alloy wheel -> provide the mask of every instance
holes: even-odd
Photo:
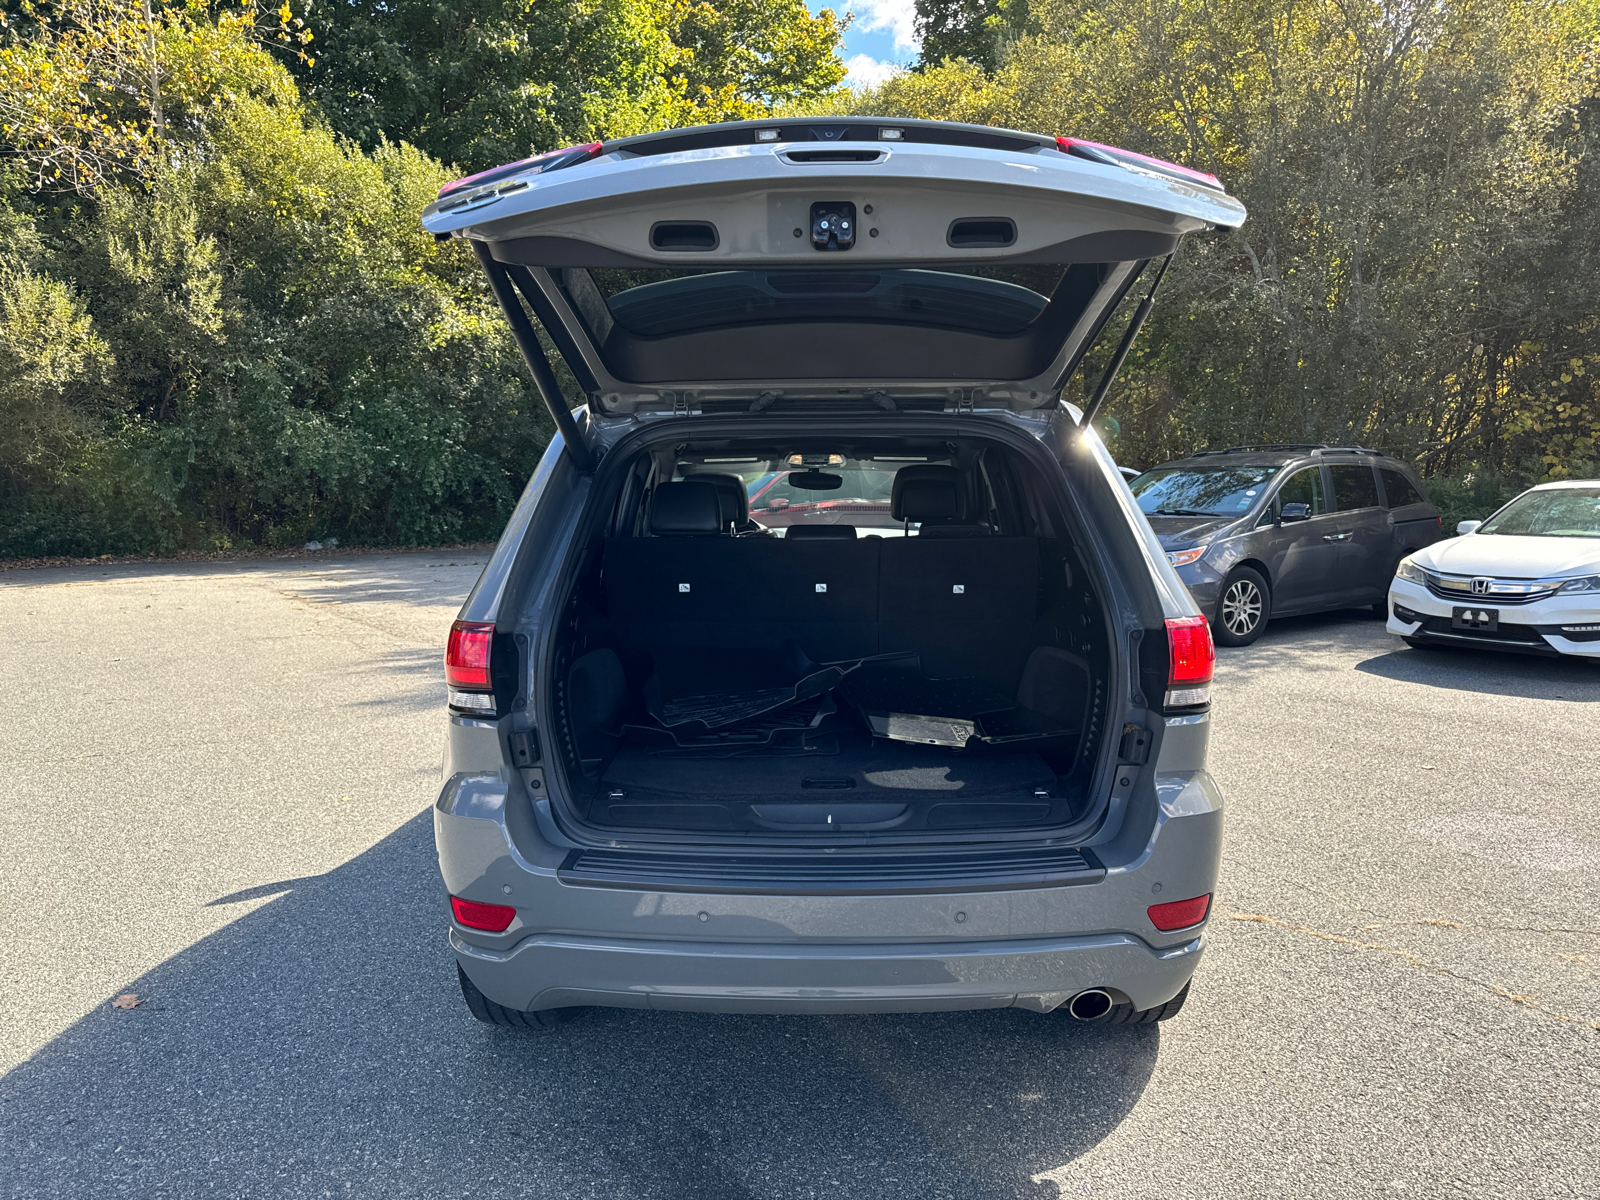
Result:
[[[1253,632],[1261,621],[1264,604],[1264,598],[1260,589],[1251,579],[1238,579],[1229,587],[1224,595],[1221,607],[1221,620],[1229,632],[1236,637],[1244,637]]]

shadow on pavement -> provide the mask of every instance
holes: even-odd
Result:
[[[1556,659],[1501,652],[1447,648],[1437,649],[1418,649],[1402,647],[1355,664],[1357,671],[1406,683],[1515,698],[1583,702],[1600,702],[1600,663],[1576,659]]]
[[[1147,1087],[1160,1040],[1155,1027],[1096,1027],[1014,1010],[909,1016],[753,1017],[591,1010],[547,1032],[501,1031],[471,1020],[456,989],[426,810],[363,854],[326,874],[245,889],[212,902],[223,905],[279,896],[126,985],[148,1001],[130,1012],[102,1005],[0,1080],[0,1195],[19,1197],[350,1195],[414,1196],[797,1197],[1055,1197],[1056,1185],[1029,1181],[1084,1154],[1119,1125]]]

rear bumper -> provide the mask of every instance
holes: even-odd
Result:
[[[1173,998],[1193,974],[1205,946],[1203,937],[1160,951],[1131,936],[1119,934],[920,945],[823,945],[656,942],[542,934],[528,937],[508,951],[498,952],[470,944],[452,929],[450,941],[462,966],[484,995],[509,1008],[528,1010],[580,1005],[754,1013],[827,1013],[924,1011],[1010,1007],[1049,1012],[1086,987],[1107,987],[1144,1010]]]

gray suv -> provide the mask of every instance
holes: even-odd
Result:
[[[1220,855],[1222,798],[1206,767],[1213,654],[1210,631],[1089,422],[1148,311],[1163,268],[1184,235],[1241,224],[1245,212],[1211,176],[1074,140],[953,124],[854,118],[713,126],[577,147],[455,182],[423,214],[429,231],[471,243],[558,430],[448,638],[448,743],[434,820],[453,951],[467,1007],[482,1021],[527,1028],[581,1006],[780,1013],[919,1011],[1013,1006],[1108,1022],[1163,1020],[1179,1011],[1203,950]],[[1060,395],[1125,297],[1135,316],[1081,412]]]
[[[1271,617],[1369,605],[1382,613],[1398,561],[1441,537],[1439,511],[1427,501],[1420,479],[1409,465],[1372,449],[1318,445],[1257,445],[1210,451],[1151,469],[1130,482],[1140,506],[1196,602],[1212,620],[1216,642],[1229,646],[1245,646],[1258,639]]]

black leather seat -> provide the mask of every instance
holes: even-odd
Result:
[[[904,522],[920,524],[919,537],[966,537],[988,535],[990,530],[987,524],[968,520],[966,491],[960,471],[952,466],[932,464],[903,467],[896,473],[892,489],[891,512],[894,519]]]
[[[707,483],[717,490],[721,504],[721,518],[738,535],[766,534],[764,527],[749,518],[748,491],[742,479],[732,474],[708,474],[693,474],[684,482]]]
[[[717,536],[727,531],[727,525],[722,518],[723,502],[717,489],[712,484],[696,481],[684,481],[657,484],[652,496],[650,514],[650,532],[655,537],[694,537]]]

